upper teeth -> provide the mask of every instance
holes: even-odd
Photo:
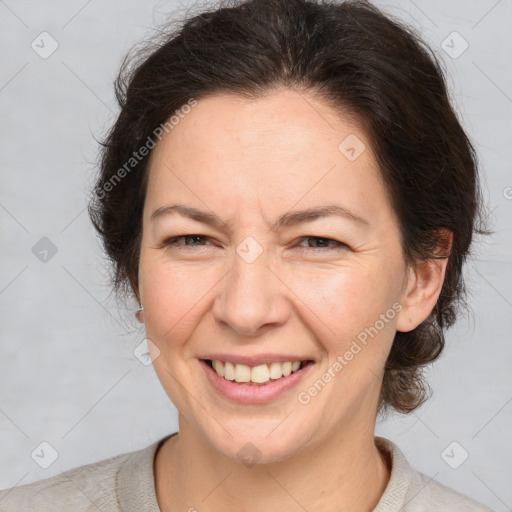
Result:
[[[296,371],[300,368],[301,361],[274,362],[269,364],[264,364],[252,367],[242,364],[234,364],[230,362],[225,362],[218,360],[213,360],[212,365],[217,374],[228,380],[239,382],[244,382],[263,383],[267,382],[271,379],[277,379],[283,376],[287,376]]]

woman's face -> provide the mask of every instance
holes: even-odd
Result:
[[[310,93],[281,89],[262,99],[250,100],[226,94],[202,98],[158,144],[151,155],[140,256],[139,283],[146,330],[157,376],[183,419],[218,451],[232,458],[250,441],[263,461],[281,459],[325,441],[341,429],[344,433],[373,431],[383,369],[393,339],[409,274],[402,258],[398,226],[364,133]],[[297,213],[330,207],[331,214],[301,214]],[[301,369],[286,377],[294,361],[302,362]],[[208,365],[208,360],[223,361],[215,364],[224,378]],[[202,214],[187,216],[185,208]],[[250,378],[267,384],[242,382]],[[179,204],[182,212],[168,207]]]

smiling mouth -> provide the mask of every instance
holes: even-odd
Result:
[[[205,359],[204,362],[209,366],[221,377],[225,380],[247,385],[264,385],[271,381],[275,381],[288,376],[301,370],[305,367],[314,363],[311,360],[274,362],[267,364],[262,364],[255,366],[251,366],[243,364],[238,364],[217,360],[211,360]]]

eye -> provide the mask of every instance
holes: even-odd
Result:
[[[307,236],[300,239],[302,241],[312,241],[316,244],[319,240],[321,245],[312,247],[310,246],[305,247],[303,246],[299,246],[301,251],[306,250],[327,251],[343,249],[348,248],[346,244],[329,238],[312,236]],[[327,245],[331,243],[331,246]]]
[[[298,246],[300,251],[308,251],[313,250],[313,252],[339,250],[349,248],[346,244],[326,237],[306,236],[299,239],[301,242],[308,241],[308,246]],[[164,241],[163,245],[182,249],[183,248],[190,248],[205,247],[210,238],[206,236],[197,234],[191,234],[187,235],[184,235],[172,237]],[[313,246],[309,245],[310,240],[313,242]]]
[[[203,235],[193,234],[188,235],[184,235],[172,237],[164,241],[163,246],[190,247],[201,247],[206,244],[198,243],[198,241],[205,241],[209,238]],[[190,241],[192,243],[186,243]]]

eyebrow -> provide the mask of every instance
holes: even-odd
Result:
[[[368,226],[369,221],[338,205],[325,205],[304,210],[288,212],[277,219],[271,226],[272,230],[304,223],[311,222],[319,218],[331,216],[338,216],[343,217],[360,224]],[[176,213],[199,222],[218,228],[228,226],[216,214],[200,210],[196,208],[179,204],[174,204],[161,207],[152,212],[150,219],[152,221],[160,217],[171,214]]]

